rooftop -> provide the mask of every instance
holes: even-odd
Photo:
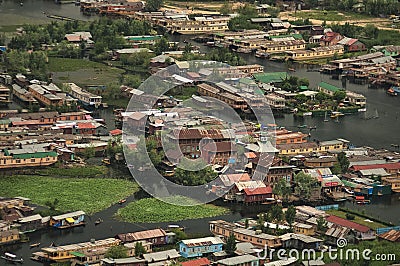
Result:
[[[205,238],[201,238],[182,240],[181,242],[187,246],[190,247],[206,246],[211,245],[223,244],[224,242],[218,237],[203,237]]]

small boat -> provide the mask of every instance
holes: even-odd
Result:
[[[400,92],[400,88],[398,87],[392,87],[387,90],[387,94],[389,94],[391,96],[398,96],[398,95]]]
[[[298,128],[306,128],[308,126],[304,124],[305,125],[299,125]]]
[[[95,221],[95,225],[97,225],[103,222],[103,219],[99,218]]]
[[[120,204],[122,204],[126,202],[126,199],[122,199],[117,202]]]
[[[269,53],[263,52],[259,50],[257,50],[255,54],[256,57],[261,58],[267,58],[271,55]]]
[[[362,205],[366,204],[370,204],[370,200],[363,200],[361,201],[356,201],[357,204]]]
[[[102,161],[103,164],[106,165],[110,165],[111,163],[109,158],[104,158]]]
[[[365,108],[362,108],[358,109],[358,112],[365,112],[368,110]]]
[[[336,118],[340,116],[343,116],[344,114],[340,112],[332,112],[330,117],[332,118]]]
[[[1,255],[1,258],[9,262],[15,263],[13,262],[22,263],[23,263],[23,259],[21,258],[16,258],[18,257],[14,254],[6,252],[2,257]]]
[[[304,115],[302,116],[312,116],[312,112],[306,112],[302,114]]]
[[[292,72],[296,72],[296,69],[292,68],[288,68],[288,70]]]
[[[312,130],[316,130],[318,128],[315,126],[311,126],[309,127],[310,131]]]
[[[31,248],[39,247],[41,243],[39,241],[38,243],[34,243],[30,245],[30,249]]]

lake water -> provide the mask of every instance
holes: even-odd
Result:
[[[278,124],[292,130],[297,130],[298,125],[316,126],[317,130],[312,132],[312,138],[323,140],[342,138],[347,139],[357,146],[366,145],[378,148],[391,148],[390,144],[400,144],[400,124],[398,120],[400,115],[399,101],[400,97],[388,97],[383,89],[370,89],[365,85],[347,84],[347,89],[364,94],[367,98],[369,113],[378,111],[379,119],[363,120],[363,114],[341,117],[339,123],[332,122],[323,122],[323,118],[295,118],[289,114],[275,119]],[[133,224],[116,221],[113,216],[120,206],[116,204],[108,209],[87,218],[87,226],[65,231],[50,230],[46,233],[35,232],[29,235],[32,243],[40,242],[44,246],[48,246],[53,242],[57,244],[64,244],[88,241],[93,238],[98,239],[114,236],[119,233],[158,227],[166,227],[167,223],[151,224]],[[14,1],[0,0],[0,26],[13,25],[21,25],[25,23],[41,23],[51,21],[42,13],[61,15],[83,20],[95,19],[92,17],[87,17],[81,14],[78,7],[72,4],[62,5],[56,5],[53,1],[35,0],[23,0],[23,6],[19,6],[20,1]],[[355,205],[349,202],[343,203],[343,206],[365,212],[378,218],[389,221],[395,224],[400,224],[399,195],[391,195],[373,199],[371,204],[365,206]],[[183,221],[178,223],[187,228],[188,233],[208,234],[208,221],[214,219],[224,219],[230,221],[238,220],[244,217],[253,217],[258,212],[267,210],[267,206],[248,207],[235,205],[229,207],[233,210],[231,214],[218,217]],[[319,82],[324,81],[342,87],[342,82],[338,80],[332,80],[330,76],[321,74],[317,72],[307,72],[307,66],[295,65],[296,71],[292,74],[310,79],[310,88],[315,88]],[[25,261],[24,265],[38,265],[38,263],[29,260],[31,253],[37,249],[29,249],[29,243],[0,248],[1,251],[10,251],[22,256]],[[282,63],[272,62],[247,55],[245,57],[248,63],[256,63],[264,65],[266,72],[281,71],[287,71],[287,66]],[[111,108],[101,113],[108,123],[110,129],[114,128]],[[100,217],[105,221],[96,227],[94,221]],[[133,195],[128,201],[134,200]],[[174,37],[181,40],[183,37]]]

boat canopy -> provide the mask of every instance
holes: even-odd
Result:
[[[70,223],[74,223],[76,221],[72,218],[66,218],[66,221]]]

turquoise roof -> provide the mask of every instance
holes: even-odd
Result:
[[[255,74],[253,75],[256,80],[263,83],[281,82],[289,76],[287,72],[270,72],[268,73],[263,73]]]
[[[318,86],[327,90],[334,92],[344,90],[344,89],[337,87],[331,84],[324,82],[320,82]]]

